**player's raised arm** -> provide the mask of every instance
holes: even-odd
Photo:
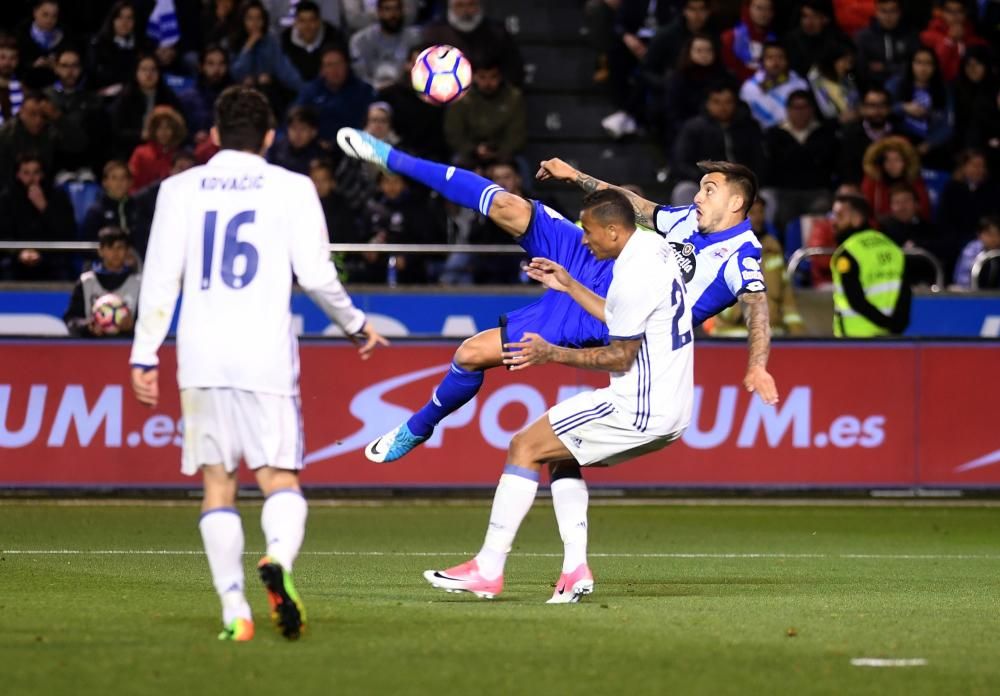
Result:
[[[299,185],[291,199],[290,210],[292,237],[291,262],[299,284],[307,294],[328,317],[337,323],[356,344],[360,344],[359,353],[366,360],[377,345],[388,345],[388,341],[378,333],[367,320],[363,312],[357,308],[339,280],[336,268],[330,259],[328,244],[328,234],[320,203],[310,182],[303,177],[295,182]]]
[[[578,170],[559,158],[541,161],[536,177],[540,181],[553,179],[575,183],[583,190],[588,193],[605,189],[614,189],[627,197],[633,209],[636,223],[648,227],[652,227],[654,215],[657,204],[642,197],[629,190],[597,179]]]
[[[567,293],[586,311],[601,322],[605,322],[605,299],[580,283],[575,279],[559,264],[546,258],[534,257],[525,268],[527,275],[550,289]]]
[[[178,199],[172,183],[166,180],[159,189],[149,240],[139,296],[138,316],[130,359],[133,392],[141,403],[154,407],[158,399],[157,371],[158,363],[158,350],[167,334],[180,292],[184,265],[186,243],[177,237],[185,227],[183,218],[184,202]]]

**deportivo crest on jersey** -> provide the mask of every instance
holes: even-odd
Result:
[[[699,233],[695,205],[677,208],[658,207],[654,214],[654,223],[657,231],[669,242],[681,271],[693,309],[694,322],[698,325],[734,303],[739,295],[745,292],[765,292],[760,264],[761,254],[760,245],[747,220],[727,230],[707,234]]]
[[[695,275],[697,264],[694,245],[690,243],[669,242],[672,247],[675,259],[680,269],[684,283],[688,284]]]

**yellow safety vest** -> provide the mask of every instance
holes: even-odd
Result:
[[[850,269],[850,261],[844,257],[844,252],[848,252],[858,265],[861,286],[867,301],[887,317],[894,312],[904,277],[905,257],[899,246],[883,233],[873,230],[865,230],[853,234],[836,250],[831,260],[832,279],[834,284],[834,335],[840,337],[875,337],[889,334],[887,330],[875,324],[851,308],[842,285],[842,274]]]

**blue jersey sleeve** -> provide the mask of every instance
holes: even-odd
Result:
[[[610,273],[604,273],[604,266],[610,267],[611,260],[598,261],[582,243],[583,230],[555,211],[541,203],[534,201],[532,215],[526,232],[518,241],[529,255],[547,258],[560,264],[577,280],[603,297],[607,295],[607,286],[610,282]]]
[[[766,292],[762,264],[761,248],[752,244],[744,244],[737,252],[731,256],[726,265],[724,275],[726,284],[736,297],[746,292]]]

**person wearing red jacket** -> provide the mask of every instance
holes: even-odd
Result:
[[[150,114],[144,132],[144,142],[137,146],[130,157],[128,164],[133,180],[130,193],[134,193],[169,176],[175,152],[187,135],[187,129],[183,118],[174,108],[167,106],[156,106]]]
[[[749,0],[743,4],[741,22],[724,32],[721,37],[723,62],[726,68],[736,76],[742,84],[759,69],[764,43],[775,40],[776,37],[772,30],[774,8],[772,0]]]
[[[959,73],[961,60],[967,48],[974,45],[985,45],[986,41],[977,35],[962,0],[943,0],[927,27],[920,35],[921,42],[933,49],[938,59],[942,75],[947,83],[951,83]]]

